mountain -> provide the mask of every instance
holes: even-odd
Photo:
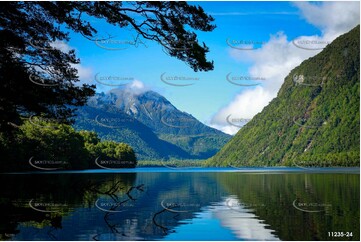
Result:
[[[359,166],[360,152],[360,105],[360,30],[358,26],[349,32],[337,38],[317,55],[308,59],[292,70],[286,78],[276,98],[249,122],[214,156],[206,161],[209,166],[261,166],[288,165],[305,167],[310,166]]]
[[[230,138],[230,136],[203,124],[191,115],[185,112],[181,112],[175,107],[164,97],[153,91],[147,91],[139,92],[125,88],[112,89],[109,93],[98,93],[89,99],[87,105],[78,109],[74,127],[79,130],[79,129],[94,131],[98,133],[99,137],[105,140],[112,140],[120,142],[124,142],[132,146],[137,154],[138,159],[169,159],[173,158],[182,159],[203,159],[208,158],[215,154]]]

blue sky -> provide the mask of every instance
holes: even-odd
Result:
[[[206,12],[212,15],[215,19],[214,24],[218,26],[213,32],[197,32],[199,41],[206,43],[210,50],[207,56],[209,60],[214,60],[214,71],[204,72],[194,72],[191,68],[181,61],[165,54],[159,44],[146,40],[142,40],[143,44],[135,46],[124,43],[132,40],[136,33],[129,29],[123,29],[112,26],[99,19],[91,19],[92,24],[99,30],[99,38],[111,35],[116,42],[109,44],[98,42],[105,49],[77,34],[71,32],[71,39],[67,45],[77,50],[77,56],[81,59],[80,74],[82,81],[97,84],[97,92],[107,91],[116,87],[104,85],[94,81],[94,75],[98,74],[97,79],[107,76],[114,76],[142,82],[146,88],[158,92],[165,97],[180,110],[190,113],[202,122],[229,133],[237,132],[238,127],[225,127],[229,125],[224,120],[228,113],[239,118],[250,118],[269,102],[276,94],[286,74],[303,60],[318,53],[319,51],[302,51],[293,46],[289,56],[295,55],[292,60],[279,53],[290,48],[292,40],[304,36],[333,39],[357,24],[359,20],[359,9],[355,13],[354,6],[346,3],[334,3],[339,5],[318,3],[266,2],[190,2],[190,4],[202,6]],[[257,86],[249,87],[234,85],[227,81],[226,76],[229,72],[234,76],[263,76],[266,80]],[[161,76],[164,72],[164,76],[180,76],[200,79],[189,83],[195,83],[189,86],[172,86],[162,82]],[[254,46],[256,50],[252,51],[243,51],[233,48],[227,43],[226,39],[230,40],[259,42],[264,44]],[[278,66],[272,66],[272,48],[271,44],[276,42],[288,46],[275,53],[275,60],[282,58],[279,63],[282,68],[283,62],[286,69],[274,76],[274,71],[264,71],[273,68],[277,71]],[[340,27],[337,19],[327,22],[328,15],[333,14],[339,8],[339,15],[343,12],[352,16],[345,20],[339,20],[346,22]],[[320,15],[319,25],[313,13]],[[118,50],[111,50],[107,48],[123,48]],[[265,58],[268,62],[263,61],[263,56],[271,55]],[[238,107],[244,106],[242,110],[238,112]],[[270,50],[267,53],[267,45]]]

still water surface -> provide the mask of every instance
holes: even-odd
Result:
[[[234,240],[359,240],[360,202],[359,169],[317,169],[281,168],[227,169],[209,168],[185,169],[155,168],[139,168],[119,171],[99,170],[76,172],[57,172],[50,174],[38,173],[16,174],[0,174],[0,240],[6,240]],[[342,237],[330,237],[328,232],[344,232]]]

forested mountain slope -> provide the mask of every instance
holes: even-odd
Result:
[[[358,26],[349,32],[337,38],[317,55],[306,60],[300,65],[292,70],[286,78],[276,98],[249,122],[214,156],[207,161],[208,166],[262,166],[285,165],[308,166],[359,166],[360,134],[359,122],[360,118],[359,108],[360,96],[360,30]]]

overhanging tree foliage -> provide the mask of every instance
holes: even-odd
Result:
[[[184,2],[52,2],[41,1],[37,2],[0,2],[0,78],[2,86],[0,90],[0,130],[7,131],[13,126],[20,124],[22,115],[26,116],[43,114],[47,118],[57,119],[64,123],[70,122],[74,111],[71,107],[84,105],[88,97],[94,94],[95,85],[77,84],[79,78],[75,65],[80,63],[73,50],[66,53],[56,48],[51,44],[55,41],[69,41],[69,35],[60,28],[62,26],[82,35],[87,39],[95,40],[97,31],[87,20],[86,16],[104,19],[110,24],[123,28],[130,27],[134,29],[137,34],[136,40],[142,38],[160,43],[169,55],[185,62],[195,71],[208,71],[213,69],[213,62],[206,60],[206,54],[209,50],[205,44],[199,44],[195,33],[190,30],[211,31],[216,27],[211,24],[213,18],[205,13],[201,7],[191,6]]]

